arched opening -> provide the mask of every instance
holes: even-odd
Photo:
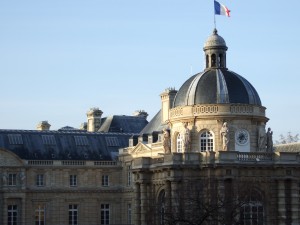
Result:
[[[212,54],[211,59],[211,65],[212,67],[216,67],[216,55],[214,54]]]
[[[219,60],[218,58],[219,67],[224,67],[223,58],[223,54],[219,54]]]
[[[159,223],[160,225],[164,225],[165,223],[164,224],[165,220],[165,192],[166,191],[162,190],[159,195],[158,200],[159,210],[158,208],[159,212],[158,211],[159,215]]]
[[[209,57],[210,56],[206,55],[206,68],[209,68]]]
[[[183,151],[183,141],[182,136],[180,133],[177,135],[176,142],[176,149],[178,153],[182,153]]]
[[[200,135],[200,150],[201,152],[210,151],[214,151],[214,138],[212,132],[205,130],[207,131],[203,131]]]

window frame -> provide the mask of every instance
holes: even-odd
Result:
[[[109,225],[110,223],[110,204],[101,204],[100,207],[100,224],[103,225]]]
[[[127,186],[131,186],[132,184],[132,178],[131,165],[130,165],[128,166],[127,167]]]
[[[215,147],[214,134],[212,131],[208,130],[204,130],[200,132],[199,137],[199,148],[200,152],[214,151]]]
[[[132,204],[130,203],[128,203],[127,208],[127,222],[128,224],[132,224]]]
[[[35,225],[45,225],[45,206],[38,205],[38,206],[35,210]]]
[[[76,174],[70,174],[69,177],[69,183],[70,187],[77,187],[78,185],[78,178]]]
[[[36,185],[37,187],[41,187],[45,186],[45,178],[44,174],[37,174],[36,177]]]
[[[108,187],[109,185],[109,175],[105,174],[106,175],[102,175],[102,182],[101,183],[103,187]]]
[[[78,225],[78,204],[69,204],[68,215],[69,216],[68,220],[68,224],[71,225]]]
[[[14,204],[12,205],[7,205],[7,225],[18,225],[18,205]]]
[[[17,174],[15,173],[8,173],[8,184],[7,182],[8,186],[17,186]]]

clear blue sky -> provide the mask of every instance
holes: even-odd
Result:
[[[193,73],[203,71],[203,44],[213,29],[213,0],[59,0],[21,0],[0,1],[0,71],[1,79],[0,98],[1,106],[0,129],[34,129],[39,121],[48,120],[54,130],[67,125],[77,127],[87,119],[85,114],[90,107],[99,107],[104,113],[103,117],[114,114],[123,115],[131,115],[134,110],[141,109],[147,111],[151,119],[160,108],[160,93],[167,87],[179,88],[184,81]],[[219,0],[231,10],[231,17],[217,16],[217,26],[219,33],[226,41],[228,47],[227,64],[228,68],[240,74],[250,81],[257,90],[261,98],[263,105],[267,107],[267,115],[270,119],[268,125],[274,130],[275,136],[281,133],[285,134],[289,131],[299,133],[300,117],[299,87],[300,75],[298,68],[300,49],[300,15],[296,9],[300,9],[300,1],[296,0],[287,1],[235,0]]]

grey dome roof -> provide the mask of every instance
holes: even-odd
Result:
[[[225,104],[229,103],[242,104],[246,104],[261,105],[260,97],[253,86],[243,77],[233,72],[226,69],[215,69],[211,68],[213,69],[206,70],[191,77],[183,84],[176,95],[173,103],[173,107],[190,105],[203,104]]]
[[[225,48],[227,49],[226,43],[224,39],[220,36],[219,36],[217,31],[218,30],[214,29],[213,34],[209,36],[204,45],[204,50],[208,49],[209,48]]]

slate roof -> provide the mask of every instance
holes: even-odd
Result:
[[[163,125],[161,122],[161,109],[144,128],[140,133],[141,134],[152,134],[154,132],[161,132],[164,128],[168,128],[168,126],[167,125]]]
[[[261,105],[261,101],[259,95],[255,89],[246,79],[239,75],[233,72],[226,69],[210,69],[195,75],[191,77],[183,84],[179,90],[176,95],[173,103],[173,107],[190,105],[203,104],[220,104],[227,103],[246,104]]]
[[[26,130],[0,130],[0,147],[11,151],[17,155],[22,159],[29,160],[105,160],[103,161],[115,160],[119,148],[123,148],[128,146],[129,138],[137,133],[112,133],[93,132],[71,131],[48,131]]]
[[[119,115],[116,115],[107,117],[101,119],[101,126],[99,130],[101,132],[111,132],[138,133],[148,124],[148,122],[145,117],[139,116],[128,116],[124,115],[118,116]]]

